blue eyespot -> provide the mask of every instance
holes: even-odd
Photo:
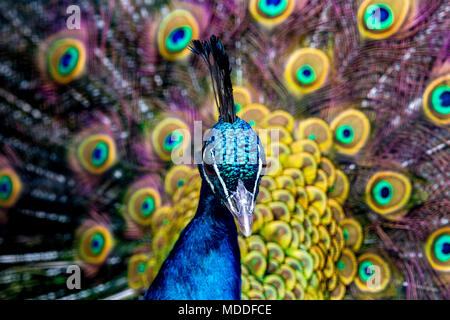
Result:
[[[192,38],[193,32],[191,27],[187,26],[181,26],[181,27],[174,29],[169,35],[166,40],[166,46],[168,51],[171,52],[177,52],[182,50],[186,48],[190,42]]]

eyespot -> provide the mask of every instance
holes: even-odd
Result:
[[[340,259],[336,263],[337,272],[342,283],[348,285],[353,281],[356,275],[358,268],[356,259],[352,251],[346,248],[344,248],[341,255]]]
[[[399,0],[393,0],[389,1],[383,0],[366,0],[359,6],[357,18],[359,31],[365,37],[373,39],[384,39],[389,37],[396,33],[401,28],[409,14],[412,10],[411,5],[411,1]]]
[[[273,27],[285,21],[290,15],[292,13],[295,6],[295,0],[251,0],[249,4],[249,9],[252,16],[257,22],[267,27]]]
[[[392,199],[393,194],[393,190],[392,185],[388,182],[384,180],[381,181],[380,181],[374,186],[372,194],[375,200],[375,201],[381,205],[385,205],[389,203]]]
[[[80,239],[78,250],[79,255],[80,259],[88,263],[94,264],[98,264],[102,263],[110,252],[112,248],[112,235],[106,227],[98,225],[98,226],[91,227],[83,232]]]
[[[387,286],[391,278],[391,274],[389,266],[383,258],[378,255],[370,253],[362,254],[358,259],[358,273],[355,279],[355,283],[358,289],[363,292],[376,293],[384,290]]]
[[[132,193],[128,201],[127,208],[129,214],[134,221],[140,225],[147,226],[151,224],[152,220],[152,216],[156,209],[160,207],[161,203],[161,197],[159,192],[153,188],[141,188]]]
[[[364,22],[367,29],[372,30],[384,30],[388,28],[393,25],[394,19],[393,12],[391,8],[387,5],[382,3],[374,4],[367,7],[364,12]]]
[[[94,134],[84,139],[79,145],[77,149],[77,155],[79,162],[84,169],[93,174],[102,174],[113,166],[117,160],[116,151],[116,146],[114,140],[109,135],[103,134]]]
[[[287,131],[291,132],[293,128],[294,122],[292,115],[285,111],[281,110],[276,110],[272,112],[271,112],[266,116],[263,118],[261,122],[262,126],[266,127],[282,127],[286,129]]]
[[[188,144],[190,140],[190,135],[188,126],[182,121],[176,118],[170,117],[164,119],[156,125],[152,133],[151,137],[153,146],[155,151],[162,160],[167,161],[171,160],[172,152],[180,152],[184,151]]]
[[[370,208],[381,215],[388,215],[400,210],[404,207],[409,200],[411,192],[411,184],[407,177],[399,173],[388,171],[383,171],[375,174],[371,177],[366,187],[366,201]]]
[[[241,111],[237,113],[238,117],[245,121],[249,124],[254,128],[255,126],[260,125],[260,124],[264,117],[268,115],[270,113],[269,109],[265,106],[257,103],[253,103],[249,105],[248,105],[241,110]]]
[[[288,88],[291,93],[298,95],[306,94],[314,91],[320,88],[325,82],[328,76],[330,65],[329,59],[321,50],[313,48],[302,48],[294,52],[288,59],[285,70],[284,77]]]
[[[162,20],[158,29],[157,36],[157,40],[159,52],[163,58],[170,61],[179,60],[187,57],[190,53],[188,47],[191,41],[191,40],[199,38],[199,26],[197,21],[193,14],[186,10],[182,9],[177,9],[173,11]]]
[[[339,222],[339,224],[343,232],[344,239],[345,243],[345,245],[355,251],[359,250],[360,247],[363,239],[363,235],[361,226],[356,220],[352,219],[344,219]]]
[[[328,196],[333,199],[334,199],[340,203],[340,204],[344,203],[348,195],[349,189],[349,182],[347,177],[344,172],[340,170],[336,170],[335,183],[329,188],[328,192]]]
[[[433,232],[428,238],[425,245],[425,252],[428,260],[432,267],[436,270],[443,272],[450,272],[450,227],[443,227]]]
[[[318,145],[314,140],[306,139],[301,139],[303,140],[298,140],[291,144],[291,149],[293,153],[305,152],[309,153],[313,156],[316,163],[319,163],[321,158],[321,154],[320,149]]]
[[[162,206],[158,208],[157,208],[155,212],[153,213],[153,217],[151,220],[151,227],[154,234],[155,234],[159,231],[170,222],[170,219],[173,215],[173,208],[166,206]]]
[[[438,78],[428,85],[424,93],[423,99],[423,109],[426,116],[437,125],[446,125],[450,123],[450,75],[446,75]]]
[[[18,176],[15,171],[9,168],[5,168],[0,170],[0,208],[8,208],[13,206],[17,201],[20,195],[22,188],[22,184]]]
[[[130,259],[128,264],[127,277],[129,287],[133,289],[139,289],[144,287],[144,283],[145,273],[147,269],[147,264],[149,260],[148,256],[144,254],[134,254]]]
[[[236,112],[237,113],[241,111],[243,107],[245,107],[250,104],[252,103],[252,99],[250,91],[246,88],[244,87],[237,86],[233,88],[233,95],[235,104]]]
[[[167,174],[164,182],[165,184],[165,189],[168,194],[173,195],[176,190],[181,187],[185,184],[187,179],[193,170],[189,167],[184,165],[179,165],[171,168]]]
[[[86,49],[83,43],[77,39],[69,38],[63,38],[53,42],[49,47],[46,54],[46,64],[48,73],[54,81],[60,84],[67,84],[76,79],[79,78],[83,71],[85,66],[86,54]]]
[[[308,139],[312,140],[317,143],[322,151],[328,150],[332,144],[332,135],[329,127],[327,123],[321,119],[317,118],[310,118],[300,122],[297,133],[299,139]]]
[[[297,71],[296,73],[296,77],[299,83],[304,84],[302,85],[307,85],[313,82],[316,78],[316,76],[314,70],[311,66],[306,64],[306,65],[301,66]]]
[[[366,116],[358,110],[350,109],[339,114],[332,122],[330,126],[334,139],[336,149],[342,154],[353,155],[359,151],[365,144],[368,138],[370,131],[370,123]]]

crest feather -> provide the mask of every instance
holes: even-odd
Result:
[[[220,117],[226,122],[234,123],[237,119],[233,96],[233,90],[231,80],[231,69],[228,56],[223,45],[216,36],[212,35],[209,41],[194,40],[193,44],[190,48],[192,52],[199,55],[207,64],[211,75],[213,86],[214,94]]]

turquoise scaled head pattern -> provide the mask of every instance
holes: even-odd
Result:
[[[262,176],[262,167],[264,166],[265,158],[264,152],[258,137],[249,124],[238,117],[235,122],[231,124],[220,119],[210,132],[203,148],[203,162],[200,171],[209,183],[214,193],[218,194],[223,202],[230,194],[236,190],[238,183],[238,179],[242,181],[246,189],[255,195],[257,194],[259,182]]]

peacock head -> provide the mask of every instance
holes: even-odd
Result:
[[[207,183],[218,200],[224,204],[235,218],[242,233],[246,236],[252,235],[253,213],[265,162],[265,157],[262,145],[257,135],[248,123],[237,117],[234,102],[230,75],[231,71],[228,57],[222,44],[216,36],[211,36],[210,41],[193,41],[192,51],[202,57],[210,69],[216,101],[219,111],[219,120],[206,135],[202,150],[202,162],[199,166],[201,176]]]
[[[206,181],[218,200],[224,204],[235,218],[242,233],[246,236],[251,235],[252,231],[253,217],[253,213],[265,162],[265,156],[263,148],[257,135],[248,123],[237,117],[233,123],[227,122],[221,117],[218,122],[208,133],[202,151],[202,162],[199,169],[204,181]]]

